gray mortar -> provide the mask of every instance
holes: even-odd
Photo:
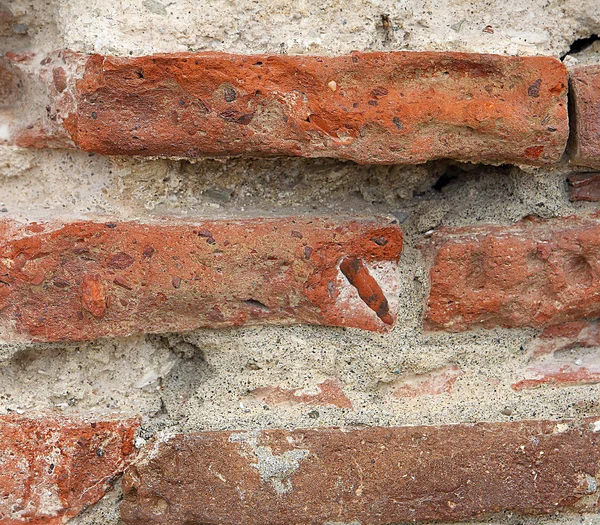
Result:
[[[158,216],[219,217],[294,213],[393,214],[401,219],[406,241],[401,263],[400,311],[396,329],[385,335],[325,327],[258,327],[106,340],[85,344],[0,346],[0,413],[55,409],[60,413],[143,414],[143,426],[136,443],[141,446],[156,433],[341,425],[406,425],[600,416],[600,385],[515,391],[509,386],[526,362],[526,349],[536,330],[480,330],[459,334],[421,333],[421,318],[426,282],[421,253],[414,247],[426,232],[441,225],[456,226],[491,223],[509,224],[529,214],[547,217],[592,212],[595,204],[569,203],[566,184],[567,162],[552,168],[491,167],[443,162],[410,167],[363,166],[331,160],[279,159],[245,159],[181,161],[111,158],[75,151],[29,151],[0,147],[0,211],[5,216],[35,218],[107,214],[118,219],[146,219]],[[454,50],[516,54],[563,55],[574,40],[600,33],[600,1],[490,1],[334,1],[316,2],[280,0],[265,2],[219,0],[201,4],[194,1],[118,0],[6,1],[25,33],[0,38],[0,50],[47,52],[64,46],[78,51],[125,55],[209,49],[248,53],[265,52],[336,54],[357,50]],[[260,387],[309,388],[331,376],[339,377],[355,410],[302,406],[273,407],[242,401],[249,390]],[[458,364],[464,371],[451,394],[391,400],[384,387],[402,374],[427,372],[450,363]],[[119,486],[96,505],[71,522],[77,525],[118,524]],[[484,523],[563,525],[600,523],[599,516],[569,516],[525,519],[507,514]],[[600,63],[598,45],[566,59],[566,63]],[[443,173],[453,177],[440,191],[431,188]],[[482,31],[490,24],[494,33]]]

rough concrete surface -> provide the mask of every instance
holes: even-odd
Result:
[[[0,345],[0,412],[52,409],[67,413],[88,412],[142,414],[143,424],[136,443],[140,446],[154,434],[205,430],[344,425],[413,425],[540,418],[557,419],[600,415],[600,384],[515,391],[510,385],[527,363],[527,347],[537,330],[482,330],[460,334],[422,333],[421,318],[426,282],[422,257],[415,245],[424,233],[440,225],[457,226],[490,223],[509,224],[531,214],[548,217],[595,211],[594,203],[569,203],[565,164],[550,168],[487,167],[439,162],[413,167],[359,166],[348,162],[292,159],[172,161],[113,158],[67,150],[30,151],[4,146],[0,151],[0,213],[7,217],[83,217],[89,213],[104,213],[127,220],[160,216],[231,217],[309,212],[395,214],[406,235],[400,267],[400,312],[395,330],[385,335],[350,329],[302,327],[211,330],[63,345]],[[214,50],[250,53],[259,52],[335,54],[359,50],[449,50],[563,56],[575,40],[600,33],[600,3],[596,0],[496,0],[480,2],[442,0],[289,2],[154,0],[8,0],[18,26],[0,38],[0,50],[46,52],[65,47],[79,52],[124,55],[158,52]],[[271,385],[309,390],[330,377],[338,377],[354,408],[269,405],[243,402],[248,391]],[[402,375],[428,372],[452,363],[464,370],[449,394],[404,398],[388,397],[386,386]],[[71,523],[118,525],[119,487]],[[506,514],[485,523],[567,525],[600,523],[600,517],[592,515],[524,519]],[[568,59],[600,64],[593,46]]]

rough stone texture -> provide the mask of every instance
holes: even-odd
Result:
[[[365,523],[372,525],[425,520],[461,520],[506,510],[521,513],[553,513],[564,507],[594,508],[597,498],[596,476],[600,457],[600,421],[559,423],[546,421],[430,427],[347,429],[332,428],[246,432],[216,432],[172,436],[149,444],[135,465],[128,468],[123,478],[124,499],[121,508],[122,521],[132,525],[202,523],[288,524]]]
[[[134,453],[133,437],[140,423],[136,420],[60,417],[51,415],[21,416],[15,414],[0,417],[0,455],[2,467],[0,474],[0,522],[4,525],[37,524],[59,525],[101,499],[114,480],[131,460]]]
[[[248,155],[269,156],[335,157],[363,163],[414,164],[440,158],[489,163],[549,164],[559,160],[566,146],[568,127],[566,106],[567,72],[561,62],[549,57],[512,57],[457,53],[360,53],[332,58],[308,56],[236,55],[217,53],[157,55],[134,58],[98,56],[86,57],[63,51],[45,58],[16,56],[13,61],[22,68],[36,70],[41,60],[41,79],[49,84],[50,102],[37,115],[16,119],[10,130],[12,142],[23,147],[63,147],[73,145],[84,150],[107,154],[184,157]],[[68,79],[65,68],[77,76]]]
[[[583,173],[579,174],[570,175],[568,179],[570,187],[570,201],[586,201],[595,202],[600,201],[600,173]]]
[[[460,50],[518,54],[561,55],[569,51],[570,44],[576,39],[600,33],[600,8],[595,0],[564,0],[550,4],[543,0],[507,3],[502,0],[491,0],[485,3],[436,1],[430,0],[402,3],[392,0],[381,0],[377,2],[328,0],[315,9],[313,3],[278,0],[258,5],[252,0],[240,0],[234,6],[226,0],[211,0],[210,9],[204,9],[192,0],[182,0],[174,4],[157,0],[133,0],[126,5],[117,0],[90,0],[82,5],[79,0],[63,0],[54,13],[64,47],[73,47],[90,52],[111,52],[125,55],[169,51],[193,51],[208,49],[242,52],[250,50],[265,50],[278,53],[342,53],[357,49]]]
[[[546,220],[527,218],[512,226],[485,226],[455,229],[441,229],[429,237],[422,245],[431,263],[429,274],[430,287],[425,316],[426,329],[459,331],[479,327],[540,327],[581,318],[596,317],[600,312],[600,283],[596,277],[600,271],[600,223],[596,218],[574,217]]]
[[[5,341],[31,340],[44,342],[86,340],[108,335],[117,336],[148,332],[185,331],[201,327],[221,327],[268,323],[308,323],[356,327],[380,331],[388,330],[395,321],[398,288],[396,270],[402,246],[402,234],[396,220],[380,218],[361,220],[288,217],[284,218],[199,222],[167,221],[148,224],[80,221],[21,224],[6,220],[0,224],[0,334]]]
[[[600,168],[600,65],[579,66],[570,70],[570,78],[569,83],[571,106],[571,137],[570,152],[572,156],[572,161],[575,165],[593,168]]]
[[[511,386],[517,390],[546,385],[559,386],[563,387],[572,385],[595,384],[600,382],[600,327],[597,320],[592,321],[576,321],[553,326],[544,329],[541,334],[532,341],[528,349],[529,361],[526,367],[520,372],[519,379]]]

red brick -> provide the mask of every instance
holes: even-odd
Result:
[[[583,173],[579,174],[574,174],[569,176],[570,194],[570,201],[588,201],[595,202],[600,201],[600,173]]]
[[[470,328],[515,327],[541,327],[579,319],[597,317],[600,313],[600,281],[596,278],[600,271],[600,221],[594,217],[570,217],[545,220],[527,218],[511,226],[483,226],[451,229],[443,227],[423,242],[422,246],[428,260],[430,288],[425,315],[425,328],[433,330],[463,331]]]
[[[355,220],[289,217],[285,218],[192,222],[164,220],[146,224],[79,221],[24,224],[6,220],[0,222],[0,338],[9,341],[45,341],[86,340],[104,336],[122,336],[134,333],[180,331],[204,327],[220,327],[270,323],[306,323],[355,327],[378,331],[387,331],[394,323],[398,301],[397,265],[402,247],[402,234],[396,220],[381,218]],[[340,268],[347,261],[359,261],[362,274],[368,277],[367,287],[370,297],[365,300],[365,280],[346,276]]]
[[[600,458],[600,425],[597,420],[579,422],[530,421],[509,423],[487,423],[447,426],[349,429],[329,428],[227,432],[223,431],[174,436],[149,444],[134,466],[129,467],[123,478],[124,499],[121,508],[122,520],[129,525],[141,525],[199,523],[295,525],[333,523],[366,523],[373,525],[425,520],[456,521],[506,511],[522,514],[550,514],[565,508],[581,510],[595,508],[597,475]]]
[[[600,383],[600,326],[597,321],[577,321],[549,327],[533,340],[529,347],[529,362],[518,379],[512,386],[516,390],[548,385],[556,387]]]
[[[95,420],[72,417],[61,417],[48,415],[30,416],[9,415],[0,417],[0,520],[3,525],[39,524],[59,525],[101,499],[134,455],[133,437],[140,423],[136,420]]]
[[[257,388],[248,393],[245,399],[251,402],[261,402],[273,406],[291,406],[296,405],[319,406],[334,406],[340,408],[352,409],[353,407],[351,402],[344,392],[342,383],[336,378],[329,378],[324,381],[316,385],[315,391],[296,388],[297,389],[286,389],[279,386],[270,386]]]
[[[35,115],[24,125],[19,121],[13,130],[14,141],[20,146],[71,146],[105,154],[188,157],[244,155],[261,156],[285,155],[349,159],[361,163],[421,163],[435,158],[451,158],[470,162],[540,164],[558,162],[569,137],[566,107],[567,73],[561,62],[551,57],[512,57],[459,53],[375,52],[333,57],[270,55],[234,55],[215,52],[129,57],[86,56],[65,52],[47,57],[40,74],[49,92],[48,115]]]
[[[450,365],[420,374],[406,374],[386,385],[385,390],[389,390],[394,397],[401,398],[408,398],[419,397],[425,395],[438,395],[452,392],[455,383],[463,374],[462,370],[456,365]]]
[[[571,142],[570,151],[572,155],[572,162],[577,165],[600,169],[600,65],[589,65],[575,68],[571,70],[569,83],[571,104]]]

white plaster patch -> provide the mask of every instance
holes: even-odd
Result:
[[[0,140],[9,141],[11,137],[10,129],[8,124],[0,124]]]
[[[553,431],[554,434],[558,434],[566,432],[569,428],[569,425],[562,423],[560,423],[556,425]]]
[[[257,431],[231,434],[229,438],[229,442],[241,443],[245,445],[250,451],[253,456],[257,459],[256,463],[250,464],[258,471],[260,476],[263,481],[271,483],[274,489],[277,494],[283,494],[291,491],[293,488],[290,478],[297,470],[299,467],[300,460],[304,459],[311,452],[306,449],[297,449],[285,452],[279,455],[273,455],[271,448],[266,446],[258,446],[258,440],[259,434]],[[242,452],[242,456],[248,458],[248,455]]]

